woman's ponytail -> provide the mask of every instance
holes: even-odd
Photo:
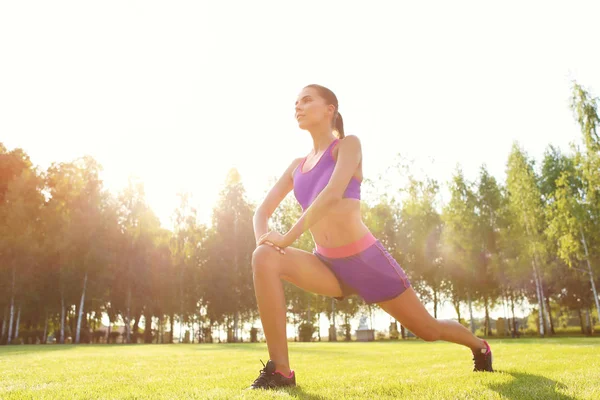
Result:
[[[343,139],[345,136],[344,130],[343,119],[340,113],[336,111],[336,115],[334,125],[334,129],[337,131],[339,139]]]

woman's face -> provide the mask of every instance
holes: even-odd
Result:
[[[306,130],[312,127],[324,125],[330,125],[334,109],[334,105],[327,105],[322,97],[320,97],[317,89],[309,87],[302,90],[298,96],[295,106],[295,114],[299,127]]]

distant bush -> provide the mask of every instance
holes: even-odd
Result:
[[[305,322],[305,323],[300,324],[299,329],[299,340],[302,342],[308,342],[312,341],[312,339],[313,335],[316,330],[316,328],[313,324]]]

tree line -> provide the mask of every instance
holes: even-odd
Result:
[[[174,337],[174,323],[190,328],[193,341],[212,342],[216,330],[225,330],[229,341],[239,341],[248,324],[254,340],[259,322],[252,281],[251,258],[255,246],[251,220],[256,206],[247,200],[239,173],[231,169],[208,224],[200,224],[189,194],[179,194],[179,204],[173,215],[173,229],[164,229],[147,203],[142,182],[130,178],[128,187],[116,195],[105,189],[100,178],[101,166],[91,157],[51,164],[45,171],[35,166],[23,149],[9,150],[0,143],[0,309],[2,313],[1,344],[45,342],[51,334],[61,344],[69,336],[77,343],[98,341],[100,335],[112,337],[110,327],[118,321],[124,323],[123,342],[168,343],[183,339]],[[583,135],[567,154],[550,145],[538,164],[515,142],[507,159],[505,182],[500,182],[482,166],[475,182],[468,181],[458,167],[448,185],[450,197],[446,203],[439,202],[440,184],[429,177],[417,178],[408,165],[397,165],[395,171],[408,179],[406,184],[361,205],[366,224],[403,266],[420,298],[432,305],[435,317],[443,301],[452,303],[458,320],[475,330],[473,309],[485,311],[484,334],[492,334],[489,313],[499,305],[511,316],[511,329],[516,330],[515,307],[527,302],[538,320],[535,328],[540,336],[554,334],[559,315],[577,314],[583,332],[591,333],[600,308],[597,292],[600,260],[600,151],[598,101],[578,84],[573,82],[571,108]],[[316,332],[321,337],[316,322],[320,315],[326,316],[335,329],[335,317],[342,317],[344,335],[350,339],[350,319],[361,310],[373,311],[356,296],[340,302],[304,292],[289,283],[285,285],[289,322],[295,325],[300,340],[310,340]],[[271,218],[271,227],[285,233],[300,215],[301,209],[289,195]],[[304,234],[294,245],[312,252],[313,245],[309,232]],[[103,314],[110,320],[109,332],[98,331]],[[378,182],[366,180],[365,185],[377,186]]]

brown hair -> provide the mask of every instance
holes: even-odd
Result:
[[[345,137],[344,131],[343,120],[339,110],[338,100],[335,94],[329,89],[323,86],[316,84],[311,84],[306,86],[306,88],[312,88],[316,89],[320,96],[325,100],[327,104],[331,104],[335,106],[335,111],[333,119],[333,123],[334,129],[338,134],[338,138],[341,139]]]

